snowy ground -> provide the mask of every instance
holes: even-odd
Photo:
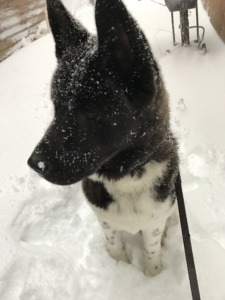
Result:
[[[191,298],[180,229],[178,225],[173,225],[169,230],[163,252],[164,271],[154,278],[148,278],[143,275],[142,247],[139,237],[126,236],[126,246],[133,264],[118,263],[111,259],[105,249],[101,229],[92,212],[86,204],[79,184],[66,188],[56,187],[46,182],[28,168],[26,164],[27,159],[52,117],[52,107],[49,98],[49,85],[55,65],[54,48],[51,34],[22,49],[0,64],[0,129],[0,293],[0,300],[85,300],[94,299],[143,300],[147,299],[156,300],[190,300]],[[128,7],[144,29],[162,69],[171,100],[172,125],[180,143],[181,167],[186,204],[202,300],[225,300],[225,141],[224,137],[225,127],[224,115],[225,109],[225,47],[210,24],[207,16],[200,5],[200,23],[206,27],[207,55],[203,55],[196,47],[184,48],[172,46],[170,15],[167,9],[148,0],[126,0]],[[91,31],[95,31],[92,6],[84,6],[75,13]],[[179,40],[178,20],[176,20],[177,38]],[[194,21],[194,12],[190,18]]]

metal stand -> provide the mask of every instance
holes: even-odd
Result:
[[[173,40],[174,47],[176,45],[175,36],[174,22],[174,19],[173,12],[171,12],[171,16],[172,26]]]
[[[199,43],[199,24],[198,9],[198,3],[197,1],[196,8],[196,20],[197,34],[197,40]]]
[[[180,12],[180,24],[181,36],[181,40],[182,46],[189,46],[190,44],[190,40],[189,27],[188,10],[183,10],[181,11]]]
[[[181,34],[182,46],[184,45],[188,45],[190,44],[189,37],[189,29],[196,28],[197,39],[196,41],[198,44],[198,48],[207,52],[205,43],[202,43],[204,38],[205,33],[205,29],[203,26],[199,26],[198,4],[197,0],[177,0],[177,2],[173,2],[173,0],[165,0],[167,6],[171,13],[172,32],[173,38],[173,43],[174,47],[177,44],[176,41],[174,23],[174,14],[175,10],[180,12],[181,20],[181,26],[180,24]],[[187,13],[189,9],[196,9],[196,26],[189,26]],[[203,30],[202,37],[200,38],[199,28]]]

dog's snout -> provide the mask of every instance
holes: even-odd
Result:
[[[39,173],[44,175],[48,170],[49,169],[49,165],[46,161],[44,157],[41,156],[36,154],[32,154],[28,160],[28,165],[34,170]]]

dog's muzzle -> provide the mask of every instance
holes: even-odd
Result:
[[[50,171],[50,164],[47,162],[46,161],[44,157],[41,157],[37,155],[33,154],[32,154],[28,160],[28,164],[32,169],[38,173],[43,176]]]

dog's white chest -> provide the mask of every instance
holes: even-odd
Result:
[[[109,222],[116,230],[123,230],[134,234],[141,230],[146,229],[154,223],[158,222],[162,219],[164,219],[171,215],[173,209],[170,201],[166,200],[162,202],[156,199],[156,196],[154,192],[154,186],[158,180],[162,177],[167,167],[167,161],[161,162],[163,163],[151,162],[145,165],[145,171],[141,178],[137,176],[126,176],[119,180],[115,181],[111,181],[104,179],[100,179],[93,175],[90,179],[101,181],[104,185],[106,189],[113,199],[114,201],[110,204],[106,210],[97,207],[91,204],[91,206],[100,221]]]

